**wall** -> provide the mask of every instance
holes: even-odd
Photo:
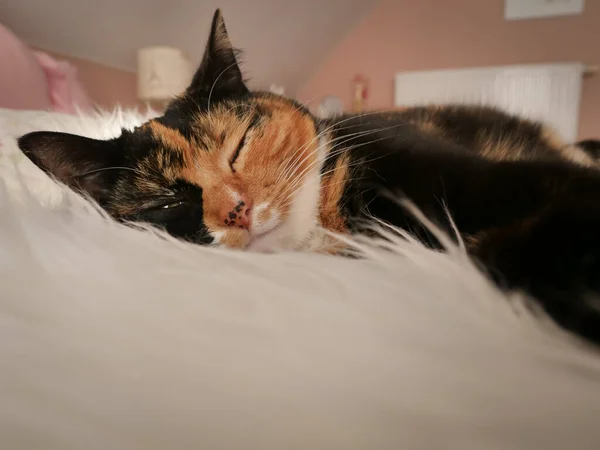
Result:
[[[600,1],[586,1],[584,15],[522,21],[507,21],[503,19],[504,0],[385,0],[342,41],[300,91],[298,97],[302,101],[315,105],[325,95],[339,95],[344,101],[347,108],[351,104],[351,80],[358,72],[370,78],[369,108],[388,108],[393,106],[393,78],[396,72],[406,70],[419,70],[507,64],[579,61],[589,64],[600,64]],[[584,81],[580,123],[580,137],[600,137],[600,73]]]
[[[109,108],[119,105],[126,107],[132,107],[140,105],[137,97],[136,74],[131,72],[113,68],[97,63],[82,59],[55,53],[45,50],[41,50],[58,59],[67,61],[77,68],[80,80],[87,90],[92,100],[102,107]]]

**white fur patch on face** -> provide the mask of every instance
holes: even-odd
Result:
[[[280,216],[278,212],[272,209],[269,209],[270,205],[267,201],[259,204],[252,209],[252,223],[251,234],[255,236],[263,235],[274,229],[280,222]],[[268,218],[262,221],[259,219],[265,211]]]
[[[291,204],[288,217],[281,223],[274,215],[260,227],[267,230],[270,225],[270,231],[264,232],[252,240],[247,248],[248,250],[262,252],[272,252],[284,250],[300,250],[310,238],[318,224],[318,211],[320,199],[321,179],[321,171],[327,152],[328,139],[323,135],[319,140],[317,151],[317,161],[306,175]]]
[[[236,204],[240,201],[242,200],[242,198],[238,191],[235,190],[229,187],[226,188],[226,189],[229,193],[229,195],[233,203]]]
[[[225,231],[213,231],[209,233],[213,238],[214,239],[213,244],[216,245],[220,244],[222,239],[225,234]]]

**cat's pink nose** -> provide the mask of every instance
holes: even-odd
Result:
[[[235,227],[249,230],[251,225],[251,204],[246,200],[241,200],[232,207],[223,210],[222,217],[223,224],[229,227]]]

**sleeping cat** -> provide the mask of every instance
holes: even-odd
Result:
[[[320,229],[343,233],[364,232],[374,217],[407,230],[432,247],[441,247],[433,235],[392,197],[405,195],[438,225],[453,235],[446,213],[450,213],[470,254],[503,289],[521,288],[532,294],[558,323],[584,337],[600,343],[600,174],[592,157],[580,146],[561,143],[545,126],[486,107],[448,106],[426,107],[317,120],[304,106],[275,94],[249,91],[243,79],[221,15],[217,10],[202,62],[186,91],[170,103],[164,115],[114,139],[103,141],[56,132],[34,132],[19,138],[19,147],[41,169],[65,184],[92,197],[118,221],[152,223],[173,235],[197,243],[266,251],[300,249],[320,244]]]

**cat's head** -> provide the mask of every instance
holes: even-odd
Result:
[[[299,247],[316,226],[320,183],[319,174],[324,157],[317,133],[317,123],[307,110],[291,100],[268,93],[250,92],[243,79],[220,12],[214,14],[210,35],[202,61],[187,90],[169,105],[164,115],[129,131],[124,130],[119,138],[103,141],[57,132],[34,132],[21,137],[18,142],[20,148],[37,166],[59,181],[90,196],[118,220],[149,223],[164,229],[172,235],[199,243],[216,243],[235,248],[290,249]]]

